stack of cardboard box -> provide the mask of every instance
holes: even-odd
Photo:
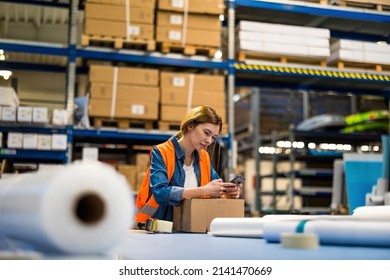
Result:
[[[90,91],[89,116],[116,119],[143,120],[158,120],[159,114],[159,100],[160,96],[159,89],[159,71],[154,69],[148,69],[128,67],[117,67],[105,65],[91,65],[89,75]]]
[[[158,4],[156,28],[156,39],[157,43],[167,43],[173,46],[198,46],[216,48],[221,48],[221,22],[218,16],[224,12],[224,0],[194,0],[188,1],[184,0],[180,1],[160,0]]]
[[[146,173],[150,158],[148,153],[137,153],[135,156],[135,164],[120,164],[116,167],[119,173],[123,174],[126,178],[132,191],[136,192],[137,193]]]
[[[226,123],[226,107],[225,84],[225,77],[221,75],[195,74],[170,72],[166,71],[162,71],[160,74],[161,88],[161,94],[160,121],[180,124],[182,119],[190,108],[202,105],[207,105],[215,108],[218,113],[221,117],[224,123]]]
[[[85,7],[85,18],[84,33],[87,35],[107,36],[115,38],[120,38],[126,41],[137,40],[154,40],[154,26],[155,4],[155,0],[88,0]]]

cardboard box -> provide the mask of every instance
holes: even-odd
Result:
[[[23,133],[15,132],[10,132],[8,133],[7,142],[7,147],[10,148],[22,148],[23,144]]]
[[[156,0],[131,0],[129,1],[128,2],[131,8],[132,7],[141,7],[150,8],[154,9],[156,6]],[[87,0],[87,4],[90,3],[104,4],[115,5],[125,6],[127,2],[127,0]]]
[[[30,123],[32,122],[33,112],[33,108],[28,106],[24,107],[20,106],[21,107],[17,107],[17,121],[19,122]]]
[[[160,91],[158,87],[135,86],[127,85],[116,85],[116,100],[120,100],[138,102],[159,102],[160,98]],[[107,83],[98,83],[94,82],[90,84],[90,89],[91,99],[111,101],[113,97],[113,84]]]
[[[211,92],[225,92],[225,77],[221,75],[194,74],[172,72],[162,71],[160,75],[161,88],[166,89],[180,89],[188,91],[190,87],[190,79],[193,78],[193,85],[192,89],[195,93],[196,91]]]
[[[134,119],[157,120],[159,115],[159,107],[157,102],[144,102],[122,101],[117,101],[115,106],[115,110],[113,113],[111,106],[111,101],[97,100],[91,99],[89,105],[89,116],[108,117],[112,117]]]
[[[139,171],[146,171],[148,167],[150,159],[150,157],[149,153],[137,153],[135,157],[136,157],[136,160],[135,160],[138,172]]]
[[[118,172],[125,176],[130,188],[134,191],[138,190],[137,189],[137,168],[135,165],[131,165],[121,164],[117,166],[117,168]]]
[[[220,48],[222,39],[221,38],[221,33],[218,31],[209,30],[193,29],[187,29],[186,32],[184,42],[185,45],[189,45],[209,47]],[[171,27],[157,26],[156,31],[156,40],[157,42],[181,44],[183,39],[184,34],[183,33],[183,29],[179,27]]]
[[[119,22],[109,21],[90,19],[86,19],[84,32],[89,35],[112,36],[112,37],[125,38],[129,35],[130,39],[154,40],[154,25],[150,24],[134,23],[129,26],[124,22]]]
[[[198,14],[188,14],[187,22],[186,24],[186,28],[191,29],[210,30],[214,31],[221,32],[222,25],[219,16],[214,15]],[[184,14],[179,12],[158,11],[157,16],[157,26],[168,27],[178,27],[182,28],[184,23]]]
[[[159,86],[159,71],[154,69],[145,69],[133,67],[117,67],[117,84],[129,85],[150,86]],[[89,81],[91,82],[108,83],[112,84],[114,80],[114,66],[104,65],[91,65],[89,72]]]
[[[52,119],[52,123],[53,125],[57,125],[64,126],[68,124],[68,111],[65,109],[55,109],[53,110]]]
[[[215,218],[220,217],[244,217],[244,199],[185,199],[179,207],[174,207],[173,222],[173,229],[177,231],[192,232],[207,232],[209,229],[211,221]]]
[[[37,123],[46,124],[48,123],[48,108],[46,107],[33,107],[32,120],[33,123]]]
[[[2,115],[1,120],[4,121],[16,122],[17,108],[18,107],[2,107]]]
[[[192,0],[188,2],[188,12],[192,13],[211,14],[223,14],[225,6],[224,4],[224,0]],[[159,0],[158,3],[158,10],[178,11],[185,12],[185,0]]]
[[[38,134],[38,149],[41,150],[51,150],[51,146],[52,136],[47,134]]]
[[[23,149],[37,149],[38,147],[38,134],[32,133],[24,133],[23,136]]]
[[[52,134],[52,150],[66,150],[67,148],[67,135],[65,134]]]
[[[187,113],[187,106],[171,105],[161,105],[160,110],[161,111],[160,115],[160,119],[163,121],[176,122],[180,123],[182,119]],[[224,107],[214,107],[214,108],[221,118],[223,123],[226,123],[226,108]],[[203,105],[208,105],[208,102],[203,102]],[[192,106],[192,108],[193,108],[197,106]]]
[[[212,107],[220,107],[225,105],[226,101],[225,92],[205,92],[199,91],[193,92],[191,100],[189,100],[189,91],[186,91],[174,89],[167,89],[163,88],[161,91],[161,98],[160,103],[163,105],[178,105],[187,106],[188,102],[192,106],[196,106],[203,105],[207,99],[207,104]]]
[[[127,22],[126,11],[125,6],[110,5],[89,3],[85,7],[85,19],[92,19],[108,21]],[[137,23],[154,24],[154,8],[135,7],[131,7],[129,10],[129,16],[130,24]]]

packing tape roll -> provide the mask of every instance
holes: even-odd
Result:
[[[161,220],[157,220],[157,226],[156,228],[157,232],[162,233],[172,233],[173,226],[173,222],[169,221]]]
[[[315,249],[319,247],[319,239],[317,234],[307,233],[290,233],[284,232],[286,233],[281,233],[281,243],[282,247],[287,248],[296,248],[311,249]]]

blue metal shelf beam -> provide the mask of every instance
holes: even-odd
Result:
[[[57,151],[35,150],[12,149],[9,148],[1,148],[0,151],[0,158],[3,159],[12,159],[38,161],[58,161],[63,162],[63,163],[67,161],[67,151]]]
[[[152,56],[148,53],[143,54],[145,55],[129,54],[124,51],[114,50],[102,48],[77,48],[77,56],[82,58],[91,59],[98,59],[107,60],[107,57],[109,57],[111,61],[116,61],[137,63],[141,63],[159,65],[174,66],[187,67],[198,68],[217,69],[221,69],[225,70],[228,66],[226,61],[216,61],[204,60],[180,59],[164,57]]]

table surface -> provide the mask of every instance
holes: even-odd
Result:
[[[143,231],[129,231],[124,240],[120,242],[112,249],[112,253],[117,254],[120,258],[142,260],[253,260],[374,260],[390,260],[390,247],[381,247],[345,246],[322,245],[316,249],[300,249],[282,248],[279,243],[269,243],[263,239],[255,238],[218,237],[204,233],[183,233],[159,234],[147,233]]]

